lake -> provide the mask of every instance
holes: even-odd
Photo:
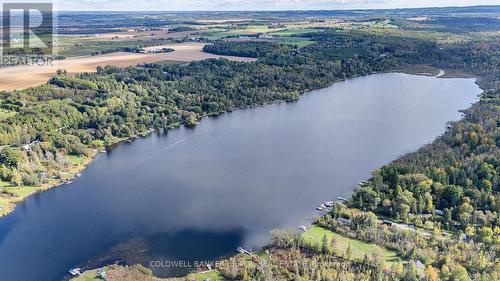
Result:
[[[460,119],[461,114],[458,110],[468,108],[481,92],[474,79],[450,79],[390,73],[356,78],[305,94],[298,102],[277,104],[227,113],[215,118],[205,118],[194,128],[185,127],[157,132],[147,137],[119,145],[109,152],[99,154],[77,180],[70,184],[31,196],[12,213],[0,220],[0,275],[3,280],[24,280],[52,281],[67,278],[67,269],[75,267],[90,268],[120,260],[131,264],[164,265],[152,268],[160,277],[182,274],[196,261],[212,260],[235,252],[238,246],[255,249],[268,243],[270,229],[279,228],[296,228],[300,225],[309,225],[319,214],[314,207],[339,196],[348,196],[360,181],[368,178],[372,170],[431,141],[444,132],[448,121]],[[184,261],[181,267],[168,267],[174,261]]]

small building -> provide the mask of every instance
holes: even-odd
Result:
[[[436,215],[443,216],[444,215],[444,211],[442,210],[437,209],[435,210],[434,211],[435,216]]]

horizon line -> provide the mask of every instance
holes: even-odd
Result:
[[[341,8],[333,9],[320,9],[322,8],[314,9],[289,9],[277,10],[273,9],[251,10],[54,10],[57,12],[154,12],[158,13],[167,12],[289,12],[312,11],[359,11],[382,10],[408,10],[431,9],[461,8],[488,7],[499,7],[500,9],[500,4],[496,5],[477,5],[455,6],[438,6],[416,7],[410,7],[388,8],[365,8],[345,9]]]

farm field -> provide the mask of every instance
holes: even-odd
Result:
[[[256,59],[231,56],[224,56],[206,53],[201,50],[205,44],[199,43],[186,43],[180,44],[163,45],[155,47],[176,49],[169,53],[153,53],[147,54],[137,53],[119,52],[103,55],[79,57],[56,61],[52,65],[42,66],[21,66],[0,68],[0,90],[12,90],[28,88],[45,83],[51,77],[56,74],[57,70],[62,69],[66,70],[69,74],[73,74],[87,72],[95,72],[97,66],[103,66],[110,65],[120,67],[134,66],[139,64],[166,61],[174,61],[187,62],[212,58],[225,58],[230,60],[251,62]],[[25,79],[21,80],[18,78],[21,74]]]

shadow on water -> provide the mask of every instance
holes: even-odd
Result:
[[[141,236],[134,237],[122,242],[99,254],[93,259],[89,260],[83,267],[85,269],[91,269],[118,262],[118,263],[131,265],[136,264],[140,264],[152,269],[155,276],[165,277],[182,276],[187,274],[197,266],[202,264],[213,263],[222,257],[233,252],[240,245],[244,242],[243,236],[244,232],[240,230],[229,231],[221,233],[207,232],[195,230],[184,230],[175,234],[165,233],[159,233],[143,237]]]

